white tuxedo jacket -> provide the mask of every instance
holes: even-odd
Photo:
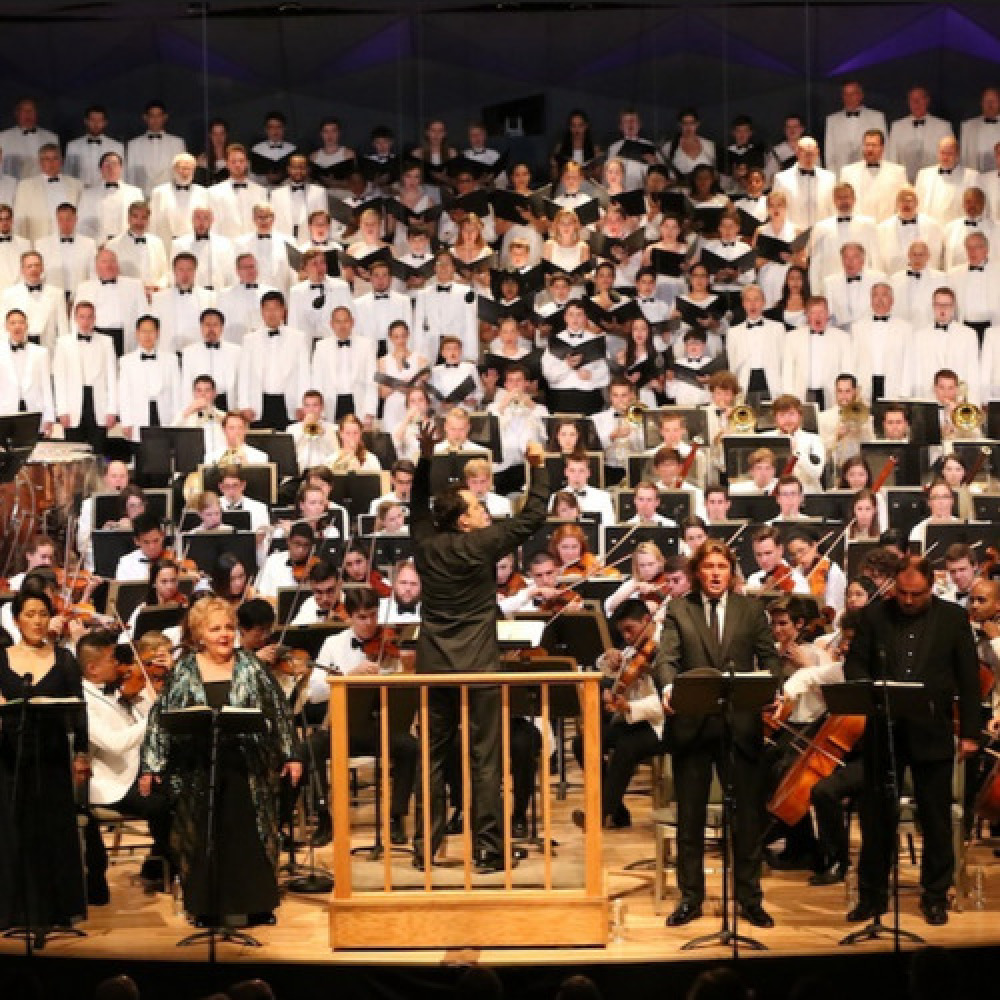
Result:
[[[175,353],[158,346],[155,361],[141,360],[141,349],[131,352],[121,357],[119,365],[119,415],[122,426],[132,428],[131,440],[138,442],[140,438],[139,428],[149,425],[149,402],[156,402],[161,425],[168,425],[181,403],[179,370]]]
[[[902,165],[883,159],[878,168],[871,168],[862,160],[849,163],[840,169],[840,181],[851,184],[856,196],[856,209],[858,213],[872,217],[877,223],[881,223],[895,212],[897,192],[907,184],[905,169]]]
[[[81,345],[74,333],[57,340],[52,365],[53,371],[54,403],[57,416],[69,415],[71,426],[79,426],[82,411],[84,382],[83,378],[84,368],[80,349]],[[100,370],[93,384],[93,394],[95,417],[98,423],[103,423],[106,417],[118,413],[118,384],[117,365],[112,338],[94,333],[94,341],[99,347],[98,353]]]
[[[268,195],[266,189],[254,181],[248,179],[246,188],[234,188],[232,179],[228,179],[209,187],[209,204],[213,211],[213,228],[220,234],[234,240],[253,231],[253,207],[258,204],[268,203]]]
[[[826,168],[837,174],[846,165],[858,159],[861,155],[864,132],[877,128],[887,138],[887,126],[884,114],[880,111],[862,106],[856,114],[849,114],[843,109],[827,116],[823,149],[823,161]]]
[[[359,417],[373,417],[377,414],[378,394],[374,379],[376,372],[376,343],[353,332],[350,341],[350,347],[340,347],[337,338],[331,336],[317,342],[311,368],[311,385],[323,392],[327,419],[334,420],[337,395],[352,395],[355,405],[355,411]]]
[[[174,286],[158,290],[153,294],[150,312],[160,320],[160,345],[165,349],[175,352],[180,352],[190,344],[201,342],[199,317],[203,310],[213,305],[215,301],[213,293],[196,285],[190,292],[182,292]]]
[[[209,208],[209,200],[207,188],[191,182],[187,190],[181,190],[174,181],[170,180],[153,188],[150,200],[151,218],[149,230],[159,237],[165,248],[170,248],[175,238],[192,232],[192,211],[197,208]]]
[[[140,188],[148,198],[155,187],[169,180],[172,162],[175,157],[186,151],[184,139],[163,132],[158,138],[147,132],[128,141],[126,149],[126,179],[132,184]]]
[[[912,222],[903,221],[896,213],[878,225],[877,232],[879,255],[882,269],[889,274],[893,274],[907,266],[909,248],[912,242],[923,242],[927,244],[929,252],[929,267],[940,268],[942,263],[943,231],[941,225],[927,214],[919,213]]]
[[[134,202],[143,200],[144,196],[139,188],[122,181],[115,186],[108,187],[108,182],[101,181],[96,184],[83,190],[78,206],[78,232],[91,238],[98,244],[103,244],[125,232],[128,224],[128,208]]]
[[[138,318],[149,311],[149,305],[141,280],[121,275],[111,284],[105,284],[98,278],[89,279],[77,287],[73,301],[90,301],[96,308],[96,326],[104,328],[122,328],[125,353],[135,348],[135,329]]]
[[[92,773],[89,788],[90,801],[96,805],[113,805],[121,801],[135,783],[139,769],[141,748],[146,732],[146,722],[151,703],[148,693],[142,693],[131,708],[131,713],[120,703],[117,694],[105,694],[102,688],[85,679],[82,686],[87,709],[88,731]]]
[[[262,399],[267,384],[266,376],[277,375],[275,384],[282,387],[288,414],[291,419],[301,404],[303,393],[309,388],[310,366],[309,341],[303,332],[282,325],[280,338],[270,338],[267,329],[256,329],[244,338],[238,383],[240,408],[252,410],[258,420],[262,411]]]
[[[785,193],[788,203],[787,219],[799,229],[807,229],[820,220],[832,215],[834,211],[833,191],[836,181],[836,174],[821,167],[816,167],[814,177],[803,176],[797,164],[778,173],[774,179],[773,190],[780,190]]]
[[[80,199],[83,186],[79,180],[63,173],[54,184],[42,174],[22,180],[18,185],[13,207],[15,228],[19,234],[34,242],[56,231],[55,211],[60,203],[68,202],[77,205]]]
[[[53,284],[44,281],[39,292],[30,292],[23,280],[7,288],[0,297],[0,316],[6,316],[7,311],[14,308],[21,309],[26,315],[29,335],[38,337],[42,346],[51,351],[58,337],[68,333],[69,327],[64,291]]]
[[[18,412],[19,402],[23,400],[28,412],[39,411],[42,415],[42,422],[54,422],[54,413],[50,359],[49,351],[30,342],[26,343],[23,352],[12,352],[8,339],[5,335],[0,338],[0,413],[9,414]]]

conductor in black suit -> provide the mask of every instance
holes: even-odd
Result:
[[[958,754],[963,758],[977,752],[980,721],[977,654],[967,614],[961,606],[932,596],[933,570],[928,559],[910,555],[896,573],[895,596],[869,605],[864,611],[844,665],[847,680],[878,679],[924,683],[932,701],[932,717],[927,720],[898,719],[892,726],[898,780],[910,768],[923,842],[921,865],[921,909],[928,923],[938,925],[947,922],[947,893],[953,881],[955,861],[951,827],[952,786],[955,751],[954,703],[957,695],[959,724]],[[867,726],[862,747],[866,778],[860,806],[861,848],[859,867],[859,903],[846,917],[852,923],[886,913],[891,859],[895,847],[899,804],[888,795],[889,747],[885,718],[877,717]]]
[[[510,553],[535,533],[545,521],[549,491],[542,447],[529,444],[525,455],[533,470],[525,504],[517,516],[490,524],[490,516],[474,493],[453,483],[434,497],[433,515],[430,508],[430,467],[436,436],[429,422],[419,429],[420,457],[413,482],[410,527],[415,562],[422,585],[422,621],[416,649],[417,673],[458,673],[493,672],[499,668],[495,566],[500,557]],[[495,686],[469,689],[470,764],[472,784],[472,827],[476,870],[484,873],[504,869],[501,800],[502,759],[499,689]],[[460,722],[459,688],[433,685],[429,692],[431,833],[432,841],[426,860],[432,859],[445,834],[445,768]],[[422,814],[418,808],[414,865],[422,868],[425,862]]]
[[[761,602],[732,592],[736,571],[736,557],[722,541],[708,539],[691,559],[692,593],[670,602],[664,623],[656,663],[657,679],[668,714],[673,682],[677,676],[699,667],[744,671],[763,670],[778,678],[781,661]],[[724,782],[723,723],[721,716],[684,716],[675,716],[672,723],[673,771],[678,810],[677,877],[682,900],[667,919],[667,926],[680,926],[700,916],[705,892],[704,867],[704,831],[713,764]],[[734,762],[735,818],[733,833],[735,894],[741,917],[758,927],[773,927],[773,920],[763,907],[760,879],[764,783],[762,724],[760,711],[734,713]]]

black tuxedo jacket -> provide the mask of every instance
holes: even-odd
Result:
[[[732,593],[727,598],[721,643],[717,641],[708,626],[700,594],[692,593],[670,602],[663,626],[656,662],[656,679],[661,689],[672,684],[677,676],[699,667],[713,667],[723,671],[731,660],[735,670],[742,672],[756,670],[766,671],[776,678],[780,677],[780,661],[773,636],[762,604],[755,599]],[[756,756],[762,748],[761,721],[760,712],[736,713],[734,732],[735,742],[745,754]],[[678,715],[672,719],[673,749],[682,751],[697,741],[709,717]]]
[[[884,663],[889,680],[924,682],[933,701],[933,717],[926,722],[906,720],[898,726],[899,738],[906,741],[906,749],[913,760],[928,761],[948,759],[954,755],[954,702],[959,697],[960,734],[964,738],[977,739],[980,727],[978,663],[974,640],[966,611],[959,605],[933,596],[924,625],[922,639],[910,677],[904,673],[903,656],[898,647],[897,628],[905,618],[894,599],[876,602],[865,609],[845,662],[845,675],[848,680],[882,679]]]

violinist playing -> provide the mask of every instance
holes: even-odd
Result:
[[[844,612],[847,581],[843,570],[827,555],[820,555],[820,541],[807,531],[797,529],[789,535],[785,546],[791,565],[801,573],[806,580],[811,594],[815,597],[821,610],[832,609],[836,616]]]
[[[399,669],[399,651],[389,629],[379,624],[379,597],[370,587],[350,588],[344,599],[350,627],[326,639],[316,659],[322,666],[334,668],[344,675],[390,673]],[[406,844],[405,822],[413,789],[417,758],[417,742],[409,733],[393,732],[390,736],[390,753],[392,776],[390,812],[390,838],[394,845]],[[354,755],[374,755],[379,735],[375,720],[368,729],[352,726],[350,753]]]
[[[564,578],[584,578],[593,576],[608,577],[621,577],[620,571],[612,566],[603,566],[596,556],[589,552],[585,533],[578,524],[562,524],[554,530],[549,542],[548,551],[559,564],[559,577]]]
[[[776,527],[768,525],[758,529],[752,536],[752,550],[759,570],[748,578],[746,585],[748,591],[775,591],[787,594],[793,593],[806,594],[810,592],[809,586],[802,574],[787,563],[784,558],[784,548],[779,531]]]
[[[135,637],[135,628],[138,618],[141,613],[154,607],[187,607],[188,599],[179,589],[180,574],[178,564],[170,559],[162,558],[152,562],[149,567],[149,586],[143,602],[134,610],[127,623],[127,630],[130,636]]]
[[[138,793],[140,751],[145,734],[147,716],[155,698],[155,693],[144,669],[136,662],[128,646],[117,647],[117,634],[108,630],[90,632],[77,643],[77,657],[83,677],[83,695],[86,703],[91,761],[89,805],[102,806],[129,815],[138,816],[147,822],[153,843],[140,869],[140,878],[147,891],[169,891],[170,879],[176,867],[170,845],[170,811],[166,796],[157,789],[144,797]],[[105,902],[109,899],[106,879],[107,857],[97,824],[90,822],[85,837],[89,890],[92,899],[103,894]],[[164,860],[167,864],[167,881],[164,885]]]
[[[312,625],[331,622],[346,621],[347,615],[343,602],[343,590],[339,570],[331,559],[321,556],[311,568],[308,575],[309,596],[303,600],[292,620],[293,626]]]
[[[316,558],[313,554],[316,543],[316,536],[312,527],[307,522],[295,522],[288,531],[287,551],[276,551],[268,556],[257,579],[257,591],[260,596],[276,601],[279,589],[296,587],[305,580],[315,563]]]
[[[548,551],[541,550],[532,557],[529,563],[529,581],[514,594],[508,597],[498,593],[500,611],[504,614],[511,614],[521,611],[538,611],[549,614],[554,614],[570,608],[582,607],[582,599],[573,588],[559,586],[559,571],[556,560]]]
[[[653,637],[654,621],[645,604],[633,598],[617,608],[612,618],[626,644],[623,650],[611,649],[599,656],[596,662],[605,677],[603,696],[602,747],[606,760],[602,781],[602,821],[604,826],[617,829],[631,826],[631,815],[623,800],[638,764],[666,750],[665,714],[653,673],[656,645]],[[582,736],[574,738],[574,751],[582,768]],[[584,815],[583,810],[574,810],[572,817],[575,824],[583,829]]]
[[[781,663],[782,690],[774,710],[765,709],[764,726],[773,730],[766,756],[770,774],[769,791],[774,791],[827,711],[819,688],[820,683],[834,683],[844,680],[841,664],[831,664],[828,652],[805,639],[806,621],[804,603],[795,597],[783,597],[772,603],[768,613]],[[768,864],[775,870],[820,870],[824,867],[809,813],[801,821],[791,826],[775,821],[769,841],[785,840],[782,853],[767,851]]]

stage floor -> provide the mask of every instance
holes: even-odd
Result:
[[[663,920],[676,901],[672,870],[668,873],[669,891],[663,914],[654,913],[652,885],[653,840],[649,797],[641,786],[627,801],[633,817],[632,828],[605,832],[604,867],[609,899],[620,899],[624,907],[624,940],[597,949],[402,950],[387,940],[382,951],[333,951],[328,944],[328,896],[286,895],[278,911],[276,925],[252,930],[262,947],[252,948],[225,943],[218,946],[218,962],[303,963],[323,965],[436,967],[477,962],[494,966],[543,965],[562,966],[700,961],[729,956],[729,950],[715,947],[684,952],[685,941],[716,930],[720,860],[717,852],[709,851],[708,900],[703,918],[679,929],[668,929]],[[112,901],[108,907],[92,908],[81,939],[55,939],[46,944],[46,956],[128,961],[205,962],[208,946],[177,947],[177,942],[193,930],[185,918],[174,915],[170,896],[145,894],[136,879],[140,857],[113,863],[109,873]],[[764,878],[765,904],[777,923],[773,929],[740,928],[765,944],[767,952],[740,952],[746,958],[838,955],[866,951],[889,951],[888,942],[843,948],[839,940],[853,928],[845,922],[845,886],[808,887],[805,872],[774,872]],[[974,843],[969,851],[970,885],[981,871],[984,907],[977,910],[973,895],[961,901],[961,912],[952,911],[947,926],[930,928],[918,913],[917,871],[904,851],[902,869],[902,926],[921,935],[927,943],[951,947],[1000,947],[1000,860],[994,857],[992,843]],[[571,789],[567,800],[554,802],[559,862],[574,871],[582,860],[581,835],[569,818],[578,794]],[[358,859],[356,879],[366,867],[371,877],[381,879],[382,864]],[[23,943],[0,939],[0,956],[23,952]],[[413,873],[407,856],[393,862],[401,877]],[[355,826],[356,842],[367,843],[371,826]],[[317,859],[329,866],[331,850],[318,850]],[[625,869],[640,861],[637,871]],[[529,907],[523,919],[533,919]]]

